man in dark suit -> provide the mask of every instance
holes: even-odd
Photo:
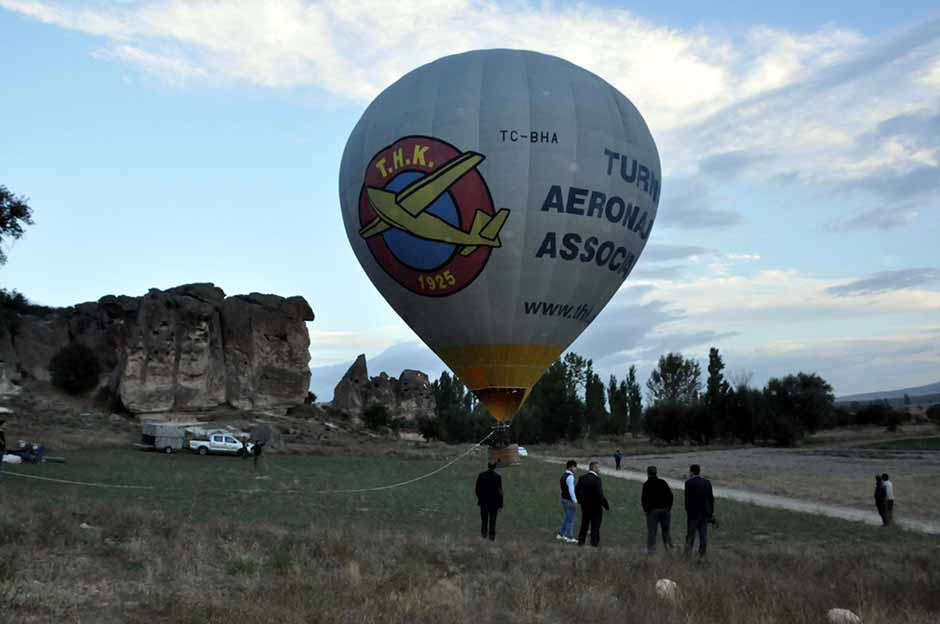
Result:
[[[576,496],[582,508],[582,518],[578,540],[579,546],[584,546],[589,526],[591,533],[591,546],[598,547],[600,539],[600,529],[603,513],[603,509],[610,510],[609,503],[604,495],[601,480],[599,476],[599,463],[594,461],[589,464],[589,472],[579,478],[575,490]]]
[[[500,475],[495,472],[496,464],[488,464],[488,470],[480,473],[476,481],[475,492],[480,509],[481,521],[481,537],[495,540],[495,526],[497,513],[503,506],[503,493]]]
[[[647,545],[649,553],[654,553],[656,549],[656,540],[658,528],[662,526],[662,536],[664,547],[668,550],[672,548],[670,531],[671,517],[671,510],[674,498],[670,487],[665,481],[657,476],[657,469],[654,465],[647,468],[648,480],[643,484],[641,502],[643,510],[646,515],[648,533]]]
[[[690,554],[694,546],[695,539],[697,533],[699,538],[699,557],[705,557],[707,545],[707,528],[714,515],[714,499],[711,483],[700,475],[700,466],[696,464],[690,466],[691,477],[685,482],[684,494],[685,498],[685,507],[687,515],[687,533],[685,553]]]

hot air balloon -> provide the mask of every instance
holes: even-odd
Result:
[[[632,271],[649,237],[656,216],[661,186],[660,162],[654,140],[639,111],[623,94],[599,77],[563,59],[530,51],[480,50],[444,57],[410,72],[388,87],[369,105],[349,137],[341,163],[339,191],[346,232],[356,256],[373,284],[402,318],[459,377],[503,426],[511,420],[542,373],[590,324]]]

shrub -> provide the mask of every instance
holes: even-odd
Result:
[[[366,426],[370,429],[376,430],[391,425],[391,418],[386,407],[380,404],[372,404],[363,412],[363,420]]]
[[[51,359],[49,368],[53,384],[71,395],[77,395],[87,391],[97,386],[101,371],[101,367],[93,351],[83,343],[73,342],[60,349]]]
[[[16,325],[18,316],[28,314],[43,317],[47,316],[55,310],[53,308],[37,305],[31,302],[21,293],[15,290],[9,290],[0,288],[0,327],[5,327],[13,331]]]
[[[441,423],[437,418],[433,418],[426,416],[420,416],[417,421],[418,429],[419,432],[426,441],[429,441],[443,438]]]
[[[940,426],[940,403],[930,406],[926,411],[926,415],[930,421]]]
[[[683,440],[689,408],[676,402],[661,402],[649,407],[645,412],[644,427],[648,436],[653,439],[659,439],[668,444]]]

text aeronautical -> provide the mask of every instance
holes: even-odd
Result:
[[[551,212],[606,220],[625,229],[645,241],[651,233],[655,215],[650,216],[650,212],[616,195],[608,195],[601,191],[575,187],[564,189],[559,185],[552,185],[541,207],[541,212]],[[593,262],[599,267],[604,267],[626,279],[638,258],[624,246],[612,241],[602,241],[594,236],[585,236],[575,232],[559,233],[548,231],[536,253],[536,258],[548,258],[569,261]],[[635,186],[651,198],[654,205],[659,205],[660,181],[649,167],[626,155],[605,149],[608,176],[618,175],[623,181]]]

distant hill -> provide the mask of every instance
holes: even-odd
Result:
[[[912,398],[921,397],[931,395],[940,394],[940,381],[929,385],[917,387],[886,391],[875,392],[843,396],[836,399],[838,402],[861,401],[872,401],[886,399],[903,399],[905,393]]]

